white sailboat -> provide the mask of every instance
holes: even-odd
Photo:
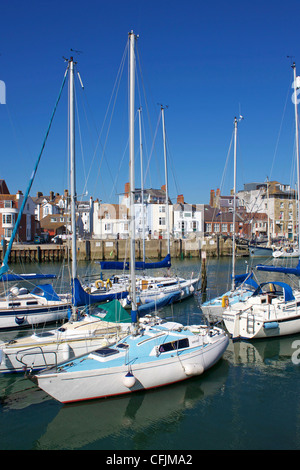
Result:
[[[236,302],[243,301],[250,297],[253,293],[257,285],[253,278],[253,273],[237,276],[235,275],[236,252],[236,244],[235,242],[236,238],[235,231],[236,209],[236,176],[237,154],[237,135],[238,123],[242,118],[241,116],[238,120],[235,116],[234,121],[234,180],[233,199],[234,203],[233,212],[233,227],[232,250],[232,274],[231,289],[221,295],[202,303],[201,305],[201,309],[205,316],[210,321],[219,320],[223,312],[227,307],[236,303]]]
[[[229,307],[223,312],[222,317],[226,327],[233,339],[251,339],[272,337],[300,333],[300,293],[299,288],[294,290],[286,283],[271,280],[261,284],[250,298],[243,302],[239,302]],[[296,268],[288,268],[264,265],[259,265],[255,268],[261,271],[296,275],[299,279],[300,275],[300,259]],[[298,190],[298,219],[300,217],[299,209],[300,201],[299,155],[298,120],[297,105],[295,101],[296,154],[297,160]],[[296,67],[294,62],[293,66],[294,80],[294,89],[296,93],[297,82],[296,78]]]
[[[130,190],[131,224],[131,251],[130,256],[132,296],[131,325],[131,334],[124,338],[113,347],[109,347],[98,350],[74,360],[61,364],[57,367],[44,370],[32,377],[39,387],[60,402],[66,403],[134,392],[138,390],[145,390],[170,384],[201,374],[219,360],[228,346],[229,339],[222,329],[199,326],[185,327],[181,324],[168,322],[157,325],[145,326],[139,322],[136,297],[135,260],[135,220],[133,216],[134,192],[134,111],[135,69],[135,45],[136,37],[132,31],[129,35],[130,51],[130,120],[129,124],[130,134]],[[70,379],[73,384],[70,388]]]
[[[46,134],[27,187],[24,196],[5,254],[0,270],[0,281],[5,288],[0,297],[0,330],[12,330],[45,324],[54,322],[65,319],[71,303],[71,296],[68,294],[58,294],[53,288],[52,284],[43,284],[35,286],[31,291],[25,287],[23,281],[51,277],[38,274],[21,274],[9,273],[9,268],[8,263],[13,243],[17,234],[25,207],[38,167],[60,98],[65,83],[66,75],[65,75],[56,104],[52,113]],[[13,281],[21,281],[21,288],[15,285],[11,288],[7,289],[6,283]]]

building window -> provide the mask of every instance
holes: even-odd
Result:
[[[165,217],[159,217],[159,224],[160,226],[165,225]]]
[[[163,206],[159,206],[159,212],[161,213],[165,213],[166,212],[166,208],[165,205],[161,205]]]
[[[4,208],[12,208],[12,201],[10,200],[5,200],[4,203]]]
[[[13,219],[13,215],[11,214],[3,214],[2,219],[2,223],[5,224],[12,224],[14,222]]]
[[[220,232],[220,224],[216,223],[214,225],[214,231],[216,232]]]
[[[211,223],[207,223],[206,226],[206,231],[211,233],[212,231],[212,224]]]
[[[222,223],[221,230],[223,232],[227,232],[227,224],[226,223]]]
[[[230,232],[233,233],[233,224],[234,223],[230,224]]]

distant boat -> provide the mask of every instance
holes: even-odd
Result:
[[[250,340],[260,338],[267,338],[300,333],[300,292],[299,288],[293,289],[287,283],[275,280],[270,280],[260,284],[252,296],[243,302],[239,302],[226,308],[222,314],[222,318],[227,329],[233,339],[245,339]],[[269,272],[279,274],[291,274],[300,278],[300,257],[296,268],[287,268],[279,266],[257,265],[256,268],[259,271]],[[297,104],[295,101],[295,119],[297,164],[299,169],[299,148]],[[300,221],[300,214],[299,209],[300,199],[300,195],[298,190],[298,226]],[[293,63],[294,77],[294,85],[296,93],[296,67]],[[298,172],[298,188],[300,182]]]
[[[273,248],[271,247],[260,245],[249,244],[249,255],[252,257],[272,257],[273,253]]]
[[[235,272],[236,250],[235,222],[236,212],[236,173],[237,151],[237,136],[238,120],[235,116],[234,123],[234,185],[233,198],[234,202],[233,213],[233,228],[234,226],[232,242],[232,274],[231,289],[221,295],[206,301],[201,304],[201,309],[205,316],[210,321],[217,321],[225,308],[235,303],[246,299],[253,294],[253,287],[257,287],[257,285],[253,279],[253,275],[252,273],[236,276]]]
[[[273,255],[274,258],[299,258],[300,252],[299,254],[299,249],[296,247],[289,246],[285,247],[281,247],[280,249],[274,250],[272,255]]]

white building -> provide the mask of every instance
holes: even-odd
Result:
[[[184,203],[184,199],[182,195],[177,197],[177,203],[173,207],[174,225],[173,232],[175,238],[179,238],[186,237],[193,233],[197,232],[198,234],[204,232],[204,204],[190,204]]]

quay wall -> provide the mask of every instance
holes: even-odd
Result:
[[[206,253],[206,257],[219,257],[232,255],[232,243],[231,239],[224,240],[222,237],[206,237],[208,238],[180,239],[175,239],[170,242],[171,258],[201,258],[202,251]],[[113,239],[100,240],[93,239],[87,240],[77,241],[77,260],[120,260],[129,259],[129,255],[130,245],[129,240],[119,240]],[[33,245],[27,244],[23,245],[15,244],[13,245],[9,261],[10,263],[19,262],[40,262],[61,261],[71,255],[71,248],[69,244],[65,243],[63,245],[49,244]],[[167,240],[163,239],[155,239],[151,240],[145,240],[145,255],[146,259],[163,259],[167,254]],[[143,256],[143,244],[142,240],[136,240],[135,244],[136,252],[136,259],[141,260]],[[244,246],[236,249],[237,256],[248,256],[248,247]],[[0,249],[0,260],[2,263],[4,257],[3,246]]]

